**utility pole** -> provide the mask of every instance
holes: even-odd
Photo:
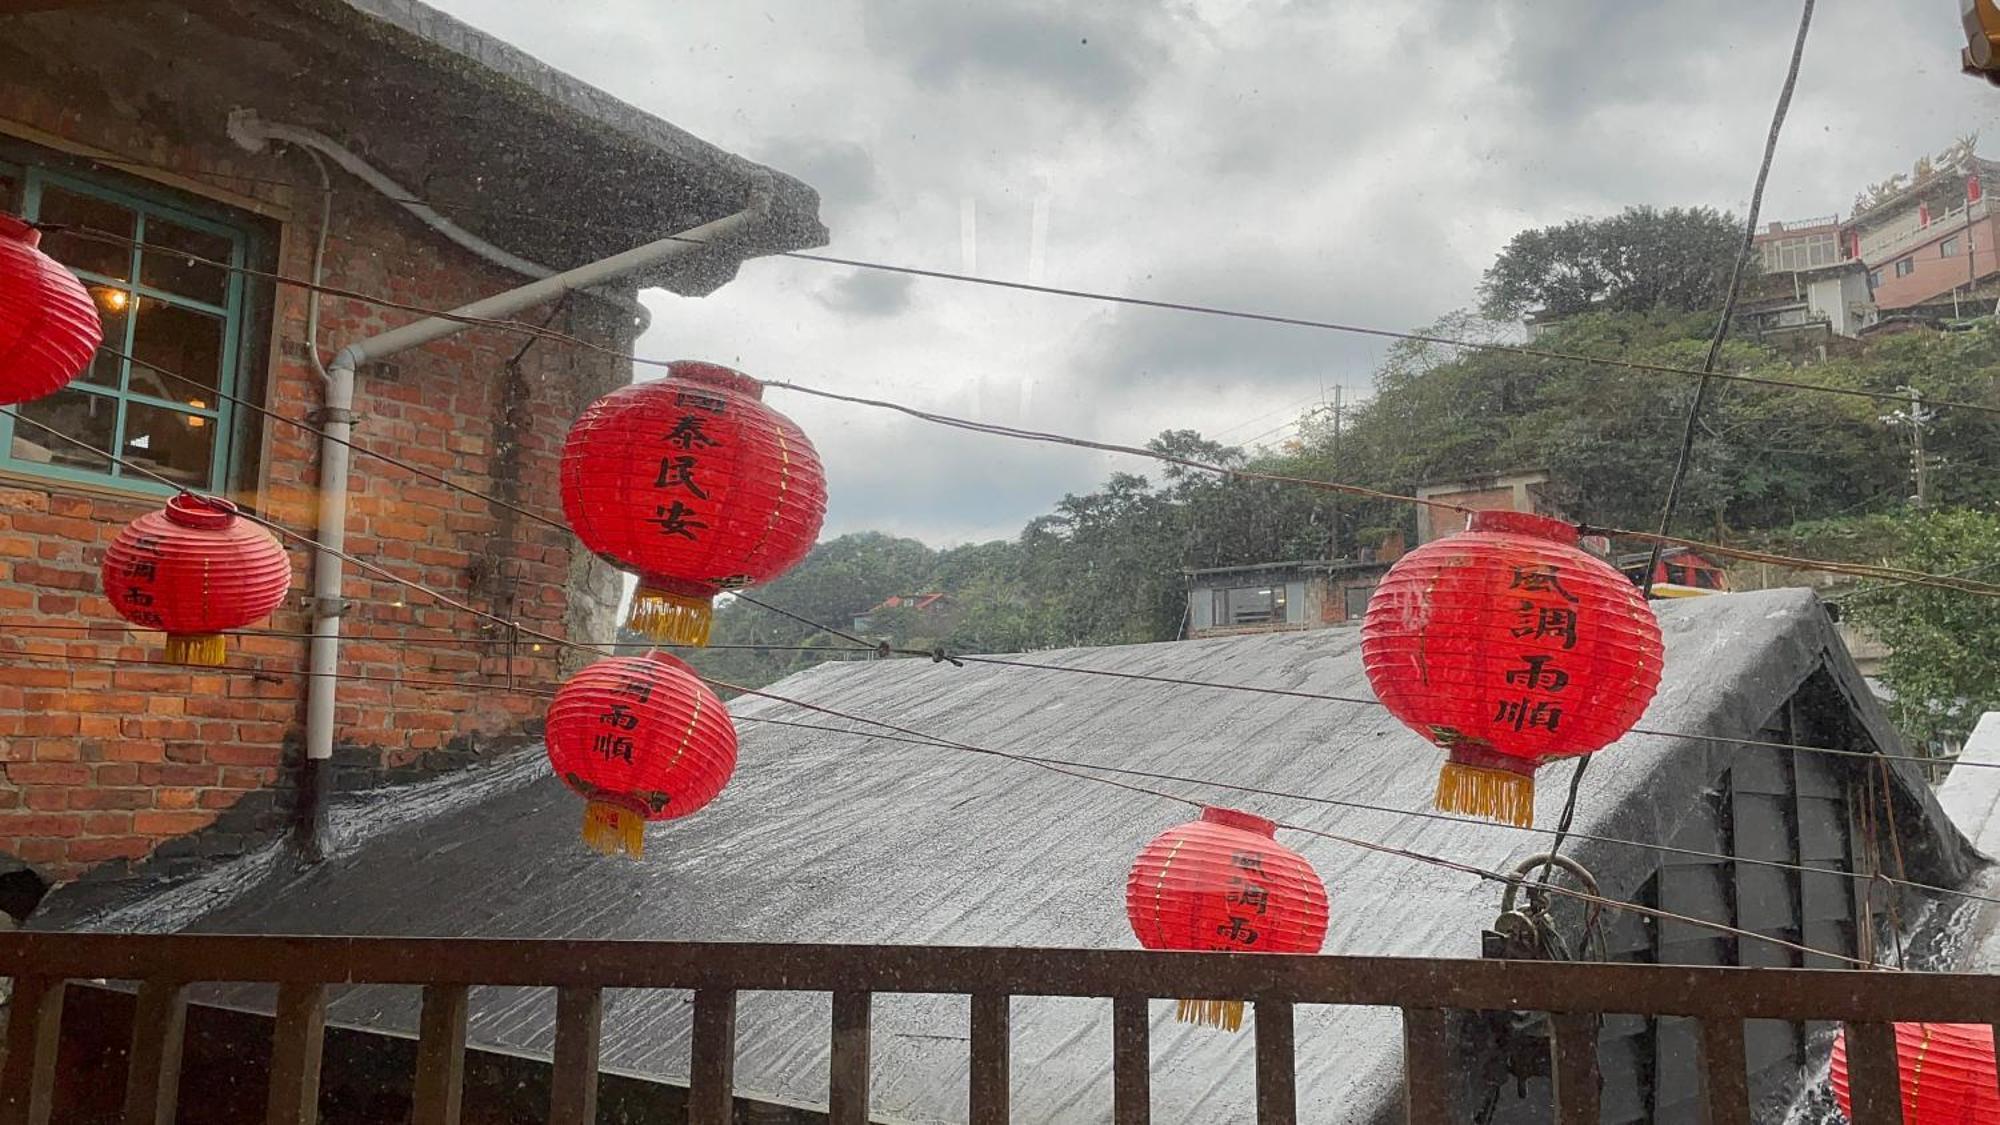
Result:
[[[1922,403],[1922,393],[1914,387],[1909,387],[1911,425],[1913,438],[1913,472],[1915,488],[1914,505],[1918,511],[1926,510],[1929,502],[1929,476],[1924,434],[1928,424],[1928,418]]]
[[[1342,386],[1337,382],[1333,389],[1332,415],[1333,419],[1332,450],[1336,467],[1340,462],[1340,453],[1343,413]]]

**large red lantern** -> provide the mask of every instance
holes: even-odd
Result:
[[[166,632],[166,659],[187,664],[219,666],[226,656],[224,631],[245,627],[266,618],[282,603],[291,585],[292,566],[284,550],[268,532],[239,516],[234,505],[223,499],[183,493],[172,498],[164,510],[146,514],[128,524],[106,550],[101,571],[105,594],[118,614],[137,626]]]
[[[1903,1125],[2000,1125],[2000,1086],[1996,1086],[1996,1068],[1992,1026],[1984,1024],[1894,1023]],[[1841,1112],[1852,1117],[1848,1062],[1843,1031],[1835,1037],[1831,1060],[1831,1080]]]
[[[704,645],[709,631],[712,598],[720,592],[770,581],[794,565],[811,549],[822,523],[827,498],[823,470],[811,442],[793,422],[760,402],[762,385],[744,374],[713,364],[685,361],[670,364],[666,379],[614,390],[589,406],[568,433],[560,469],[565,515],[581,541],[595,553],[637,573],[639,580],[630,626],[655,640]]]
[[[1654,615],[1630,580],[1605,562],[1579,549],[1577,528],[1552,518],[1509,510],[1474,512],[1467,531],[1427,543],[1398,560],[1372,594],[1362,625],[1363,665],[1376,694],[1395,716],[1449,753],[1435,797],[1438,808],[1524,825],[1533,822],[1533,771],[1547,760],[1595,752],[1623,735],[1637,721],[1658,687],[1663,661],[1661,633]]]
[[[41,232],[15,216],[0,214],[0,405],[24,402],[52,394],[83,372],[101,342],[102,326],[93,300],[77,277],[38,249]]]
[[[1127,878],[1126,905],[1131,928],[1144,948],[1158,950],[1288,953],[1316,953],[1321,948],[1328,925],[1328,899],[1324,885],[1308,861],[1274,841],[1274,822],[1245,812],[1208,806],[1197,820],[1164,831],[1143,847]],[[1178,1019],[1236,1030],[1241,1026],[1244,1001],[1180,1000]]]
[[[685,663],[665,653],[603,659],[581,670],[560,688],[548,711],[544,742],[555,773],[587,801],[582,837],[593,848],[606,854],[642,855],[644,822],[684,817],[709,803],[729,781],[737,760],[737,736],[724,704]]]

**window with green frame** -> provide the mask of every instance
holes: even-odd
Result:
[[[69,228],[46,231],[41,248],[80,276],[98,306],[105,341],[88,370],[61,392],[11,409],[186,487],[221,491],[225,486],[235,421],[228,395],[239,394],[238,358],[244,336],[245,288],[241,271],[252,235],[215,219],[56,170],[0,163],[0,203],[35,221]],[[153,479],[0,413],[0,469],[153,492],[168,491]]]

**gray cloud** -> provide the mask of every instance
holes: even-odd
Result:
[[[1151,21],[1130,5],[1119,8],[1029,0],[989,0],[974,4],[937,3],[932,0],[866,0],[862,12],[869,44],[892,59],[901,61],[920,85],[935,89],[986,90],[992,94],[1026,88],[1075,100],[1088,107],[1120,108],[1134,100],[1162,52],[1150,33]]]
[[[822,304],[835,311],[867,317],[893,316],[906,310],[911,302],[910,292],[914,278],[909,276],[872,270],[856,270],[816,290],[816,295]]]

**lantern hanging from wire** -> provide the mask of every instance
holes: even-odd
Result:
[[[2000,1086],[1996,1086],[1996,1068],[1992,1026],[1985,1024],[1897,1023],[1893,1026],[1904,1125],[2000,1125]],[[1831,1081],[1841,1112],[1852,1119],[1849,1064],[1844,1030],[1835,1037],[1831,1059]]]
[[[290,587],[293,567],[285,551],[267,531],[239,515],[235,504],[219,498],[182,493],[172,498],[164,509],[141,516],[126,526],[106,550],[100,571],[106,596],[119,615],[139,627],[166,633],[166,659],[190,665],[220,666],[226,657],[225,631],[245,627],[267,618],[282,603]]]
[[[94,301],[77,277],[39,249],[40,231],[15,216],[0,214],[0,406],[30,401],[54,393],[84,371],[101,342],[102,326]]]
[[[1371,595],[1362,626],[1363,667],[1378,697],[1397,718],[1449,753],[1436,794],[1436,807],[1525,826],[1533,822],[1534,770],[1545,761],[1596,752],[1633,727],[1658,688],[1664,658],[1660,628],[1641,594],[1624,574],[1578,547],[1578,528],[1557,519],[1513,511],[1473,512],[1466,531],[1427,543],[1398,560]]]
[[[682,660],[656,651],[643,656],[607,658],[587,666],[562,685],[547,712],[545,746],[556,775],[586,800],[582,833],[585,843],[601,853],[641,856],[646,822],[685,817],[709,803],[729,781],[737,759],[737,736],[724,704]]]
[[[628,624],[643,635],[661,642],[706,644],[713,598],[721,592],[771,581],[794,565],[811,549],[822,523],[827,498],[823,470],[811,442],[791,420],[762,403],[760,382],[720,365],[682,360],[670,365],[665,379],[616,389],[590,405],[570,429],[561,461],[562,499],[568,522],[588,549],[639,576]]]
[[[1206,806],[1197,820],[1168,829],[1145,845],[1132,866],[1127,882],[1126,909],[1133,930],[1144,949],[1161,950],[1281,953],[1316,953],[1321,948],[1328,925],[1328,897],[1323,883],[1306,859],[1275,841],[1275,823],[1247,812]],[[1235,1031],[1241,1027],[1244,1001],[1181,999],[1176,1018]]]

